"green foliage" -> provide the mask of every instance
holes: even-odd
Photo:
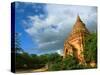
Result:
[[[84,54],[86,62],[88,63],[92,61],[95,61],[96,63],[97,59],[97,34],[95,33],[93,33],[89,35],[85,38],[85,42],[84,46],[85,44],[84,49]]]
[[[48,62],[55,63],[53,62],[58,62],[62,60],[62,58],[59,54],[55,53],[51,53],[53,54],[49,54],[48,57]]]
[[[28,54],[26,53],[21,53],[23,54],[17,53],[16,56],[16,68],[27,68],[28,67],[30,63],[28,62],[30,62],[30,58]]]
[[[34,54],[30,55],[29,54],[24,52],[25,53],[19,54],[17,54],[16,59],[16,68],[19,69],[32,69],[30,68],[35,69],[40,68],[45,66],[46,63],[44,58],[42,59],[43,58]]]
[[[53,63],[49,64],[49,66],[48,70],[51,71],[55,71],[64,70],[68,70],[81,69],[87,68],[85,65],[79,64],[77,58],[76,60],[75,56],[68,56],[62,60],[58,61],[60,62],[55,62],[52,64]]]
[[[75,56],[69,56],[65,58],[66,59],[61,60],[58,62],[56,62],[52,64],[51,65],[49,69],[49,70],[53,71],[52,70],[54,71],[63,70],[70,70],[75,68],[77,64],[77,60],[73,57]]]
[[[81,64],[80,65],[78,61],[75,56],[76,55],[72,56],[67,56],[64,60],[58,53],[44,54],[42,55],[30,54],[23,52],[21,53],[17,52],[16,55],[16,69],[38,69],[46,66],[47,64],[48,68],[48,71],[54,71],[65,70],[78,69],[91,68],[91,66],[87,64],[88,65]],[[84,55],[86,62],[86,63],[90,63],[92,61],[98,61],[96,60],[97,58],[97,40],[96,33],[93,33],[89,35],[85,38],[85,42],[83,43],[85,43],[84,47],[85,51],[84,49]],[[21,51],[22,49],[20,46],[20,41],[19,43],[18,39],[16,39],[16,49],[17,51]],[[74,50],[75,52],[75,49]]]
[[[48,54],[41,55],[39,56],[35,54],[32,54],[30,55],[24,52],[25,53],[19,54],[17,54],[16,59],[16,68],[19,69],[38,69],[43,67],[47,65],[48,67],[48,71],[55,71],[64,70],[79,69],[85,68],[85,66],[83,65],[78,64],[78,62],[74,56],[69,56],[64,59],[63,59],[61,55],[60,57],[60,55],[56,53]]]
[[[63,61],[63,69],[66,70],[75,69],[77,64],[78,64],[78,62],[74,56],[70,56],[66,57]]]
[[[51,71],[58,71],[63,69],[63,68],[62,64],[63,65],[62,61],[58,61],[60,62],[56,62],[52,64],[49,64],[48,70]]]
[[[59,54],[55,53],[48,55],[48,70],[51,71],[55,71],[62,70],[62,58]]]

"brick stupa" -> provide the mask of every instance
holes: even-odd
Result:
[[[84,47],[83,48],[84,44],[84,37],[86,37],[89,33],[89,32],[85,25],[80,18],[79,14],[77,17],[77,19],[70,34],[66,39],[64,43],[64,53],[63,58],[65,58],[69,55],[73,55],[71,56],[75,55],[79,62],[81,64],[85,62],[83,53]]]

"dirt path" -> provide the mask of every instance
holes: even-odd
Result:
[[[46,64],[45,66],[39,69],[32,70],[35,72],[43,72],[48,70],[48,65]]]
[[[44,67],[43,68],[32,70],[35,72],[43,72],[48,70],[48,68]]]
[[[43,72],[48,70],[48,66],[46,65],[43,67],[38,69],[34,69],[24,70],[17,71],[16,73],[28,73],[39,72]]]

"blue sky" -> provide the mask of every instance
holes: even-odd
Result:
[[[15,14],[16,18],[15,19],[16,33],[17,31],[20,35],[19,37],[21,42],[21,46],[24,50],[24,51],[29,53],[32,54],[39,54],[50,53],[55,52],[62,53],[63,49],[63,44],[65,39],[68,35],[72,28],[76,20],[77,16],[78,13],[84,23],[86,24],[87,28],[91,31],[96,31],[97,23],[97,8],[93,6],[83,6],[65,5],[50,4],[38,3],[32,3],[16,2],[15,5],[15,10],[16,8]]]

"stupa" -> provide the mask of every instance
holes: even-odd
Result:
[[[71,32],[67,38],[66,39],[64,43],[64,53],[63,58],[65,58],[69,55],[73,55],[71,56],[75,55],[75,56],[78,60],[80,64],[84,63],[85,62],[83,53],[84,47],[84,39],[89,33],[88,28],[87,30],[86,26],[80,18],[80,16],[78,15],[75,23]]]

